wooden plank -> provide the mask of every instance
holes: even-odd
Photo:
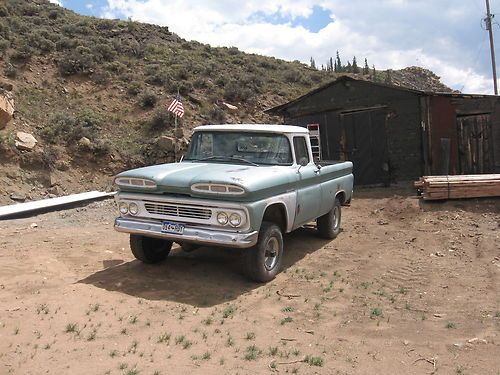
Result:
[[[452,199],[467,198],[490,197],[500,196],[500,174],[488,174],[486,175],[465,175],[443,176],[424,176],[414,183],[415,188],[421,190],[423,199]]]
[[[44,199],[36,201],[15,204],[4,206],[0,206],[0,220],[18,216],[22,216],[44,210],[45,211],[49,211],[54,208],[61,207],[72,204],[106,198],[114,196],[115,192],[107,193],[108,192],[90,191],[92,192],[87,192],[60,197]]]

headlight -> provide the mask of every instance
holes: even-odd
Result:
[[[139,210],[139,208],[137,204],[135,202],[131,202],[128,207],[129,212],[133,215],[137,215]]]
[[[235,213],[233,213],[229,218],[229,222],[231,226],[236,227],[238,227],[241,223],[241,217],[239,214]]]
[[[217,219],[218,223],[222,225],[226,225],[228,222],[228,215],[224,212],[219,212],[217,215]]]
[[[119,202],[119,210],[121,214],[127,214],[128,212],[128,206],[125,202],[121,202],[120,204]]]

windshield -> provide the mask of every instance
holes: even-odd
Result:
[[[244,132],[202,131],[194,132],[185,160],[198,161],[226,161],[239,163],[277,165],[292,165],[292,159],[290,145],[288,138],[281,134]]]

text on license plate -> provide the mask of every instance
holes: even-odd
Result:
[[[166,233],[183,234],[183,233],[185,226],[186,225],[172,222],[164,221],[162,224],[162,232]]]

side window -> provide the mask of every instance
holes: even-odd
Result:
[[[293,138],[295,157],[297,164],[300,164],[301,159],[306,159],[308,164],[310,160],[305,137],[298,136]]]

